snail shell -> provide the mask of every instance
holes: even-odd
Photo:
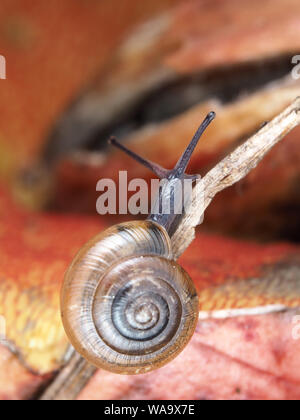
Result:
[[[62,320],[69,339],[78,352],[92,364],[116,373],[133,374],[147,372],[166,364],[178,354],[188,342],[194,331],[198,318],[198,298],[194,285],[187,273],[173,260],[170,239],[166,230],[157,223],[147,220],[116,225],[97,236],[84,246],[77,255],[66,274],[61,296]]]

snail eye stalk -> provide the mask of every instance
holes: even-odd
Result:
[[[111,137],[108,142],[112,145],[116,147],[124,152],[139,163],[146,167],[150,170],[161,179],[166,178],[168,174],[169,171],[165,169],[159,165],[149,160],[145,159],[138,155],[134,152],[127,148],[122,144],[117,141],[115,137]]]
[[[170,170],[166,169],[155,163],[149,160],[143,158],[120,143],[113,137],[109,138],[109,143],[118,148],[124,152],[138,162],[152,171],[156,175],[161,179],[169,179],[191,177],[185,174],[185,171],[191,158],[192,154],[202,135],[208,126],[216,116],[215,112],[210,112],[203,121],[197,130],[189,144],[175,166],[174,169]]]

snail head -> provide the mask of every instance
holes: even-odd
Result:
[[[199,175],[190,175],[185,173],[187,167],[190,161],[192,154],[200,139],[203,133],[215,117],[215,112],[210,112],[205,118],[197,130],[184,152],[181,156],[173,169],[166,169],[159,165],[138,155],[120,143],[113,137],[110,138],[109,143],[121,150],[138,162],[150,170],[159,178],[164,181],[160,186],[157,198],[154,204],[154,208],[151,209],[151,213],[148,219],[156,222],[165,227],[170,236],[175,232],[179,217],[184,213],[184,200],[177,200],[175,190],[179,184],[182,192],[182,182],[187,179],[194,181],[198,179]],[[169,204],[168,211],[164,210],[162,203],[167,200]]]

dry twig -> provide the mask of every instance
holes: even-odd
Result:
[[[172,238],[172,242],[174,254],[177,258],[181,255],[193,240],[195,236],[195,228],[201,221],[205,210],[209,205],[216,194],[226,188],[234,184],[246,176],[252,169],[256,167],[266,154],[276,144],[282,139],[294,128],[300,124],[300,96],[295,101],[280,114],[262,128],[254,135],[224,159],[211,170],[193,190],[193,195],[185,216],[182,219],[177,229]],[[202,202],[200,208],[197,197],[203,196]]]

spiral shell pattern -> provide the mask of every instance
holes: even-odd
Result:
[[[194,331],[198,317],[198,297],[192,282],[187,273],[173,260],[169,236],[163,227],[149,220],[125,223],[112,227],[89,242],[75,258],[66,275],[61,296],[62,318],[65,329],[72,344],[82,356],[95,365],[117,373],[132,374],[147,372],[163,365],[175,357],[188,342]]]

